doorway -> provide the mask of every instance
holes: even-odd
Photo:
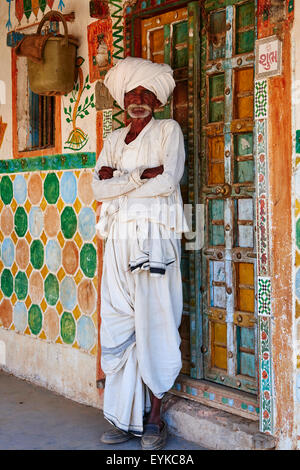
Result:
[[[254,119],[255,5],[254,0],[240,1],[227,1],[225,7],[223,1],[206,2],[206,7],[200,10],[199,2],[183,3],[167,12],[161,5],[134,18],[133,28],[136,46],[132,43],[131,55],[137,55],[159,63],[164,62],[170,64],[174,71],[176,86],[173,96],[164,109],[158,110],[155,118],[172,118],[178,121],[184,134],[187,157],[185,171],[181,184],[183,202],[194,205],[194,218],[196,204],[202,204],[204,217],[204,244],[200,249],[193,251],[186,250],[183,239],[182,266],[184,301],[183,321],[180,328],[183,364],[182,373],[195,379],[202,379],[257,395],[258,342],[257,337],[255,211],[256,207],[255,186],[255,130]]]

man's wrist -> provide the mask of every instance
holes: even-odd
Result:
[[[144,166],[143,167],[139,167],[135,169],[131,172],[131,178],[134,183],[136,186],[137,187],[141,186],[147,180],[145,179],[141,179],[141,176],[146,168],[148,167]]]

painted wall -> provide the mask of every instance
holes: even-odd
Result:
[[[1,251],[0,274],[0,367],[47,387],[78,401],[101,407],[102,398],[96,387],[96,379],[100,379],[98,341],[99,318],[98,279],[99,269],[97,240],[95,229],[97,204],[93,200],[90,185],[94,165],[103,140],[103,133],[111,131],[111,113],[95,112],[95,81],[91,83],[87,30],[89,23],[96,21],[89,15],[89,1],[67,0],[48,0],[42,4],[45,13],[50,10],[49,6],[64,13],[75,12],[75,22],[68,22],[69,33],[75,36],[80,42],[77,55],[82,58],[75,89],[61,100],[61,152],[57,155],[31,158],[13,159],[12,109],[15,105],[12,96],[11,63],[11,48],[6,45],[9,20],[13,28],[29,33],[28,26],[41,20],[43,13],[39,7],[39,2],[32,2],[32,11],[28,19],[24,13],[18,20],[15,16],[15,3],[0,2],[0,52],[3,66],[0,72],[0,127],[4,133],[0,153],[0,247]]]

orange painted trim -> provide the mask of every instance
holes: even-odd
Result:
[[[282,46],[283,72],[281,76],[269,78],[268,156],[269,162],[269,197],[271,221],[270,232],[271,253],[272,301],[272,310],[274,318],[272,332],[272,344],[273,362],[276,416],[275,429],[275,435],[295,440],[294,417],[294,400],[293,379],[294,375],[293,352],[293,294],[292,271],[293,262],[292,253],[293,242],[292,237],[292,190],[291,186],[292,178],[292,104],[291,99],[292,79],[291,56],[291,39],[290,32],[287,28],[282,35],[283,42]]]
[[[61,121],[61,97],[57,96],[55,100],[55,146],[44,149],[37,150],[31,151],[18,151],[18,136],[17,113],[17,76],[18,72],[17,65],[17,57],[13,48],[11,52],[12,88],[12,124],[13,146],[13,158],[27,158],[39,156],[46,156],[58,154],[62,153],[62,144]]]

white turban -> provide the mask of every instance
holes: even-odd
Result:
[[[175,86],[175,82],[173,76],[173,71],[169,65],[154,63],[149,60],[141,59],[143,58],[127,57],[121,60],[113,67],[109,70],[104,79],[104,83],[112,96],[122,109],[124,109],[124,94],[140,86],[142,86],[154,93],[163,106],[165,105]]]

